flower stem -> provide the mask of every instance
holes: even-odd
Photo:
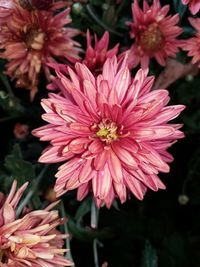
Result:
[[[5,122],[11,120],[15,118],[14,116],[8,116],[6,117],[2,118],[1,117],[0,122]]]
[[[91,211],[91,228],[96,229],[98,226],[99,210],[96,206],[95,201],[94,203],[94,199],[92,202]],[[95,267],[99,267],[98,253],[97,244],[98,246],[98,241],[99,240],[95,239],[93,241],[93,247],[94,261],[94,265]]]
[[[69,251],[66,254],[68,259],[72,261],[73,263],[72,253],[71,255],[70,241],[68,237],[65,239],[66,247]],[[60,208],[62,217],[65,218],[63,217],[67,217],[66,215],[64,206],[63,201],[61,201]],[[65,234],[68,234],[69,233],[68,226],[68,225],[67,221],[66,221],[63,226],[64,226],[64,230]]]
[[[28,203],[33,195],[36,191],[40,182],[42,179],[44,174],[49,166],[50,165],[46,165],[39,174],[33,182],[32,188],[31,189],[23,200],[18,207],[16,213],[17,218],[21,213],[23,209]]]
[[[98,17],[95,13],[92,7],[90,6],[92,5],[87,4],[86,7],[87,10],[90,15],[96,22],[97,23],[103,28],[108,31],[120,37],[123,37],[123,35],[112,29],[103,23]]]

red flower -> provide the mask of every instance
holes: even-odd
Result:
[[[17,86],[31,90],[31,99],[33,99],[37,90],[39,79],[39,75],[43,69],[47,79],[51,78],[49,68],[46,63],[55,63],[57,59],[67,62],[74,62],[79,59],[80,45],[75,41],[72,38],[78,34],[80,31],[72,28],[63,27],[67,24],[71,22],[69,16],[70,8],[56,15],[51,12],[40,10],[34,10],[30,11],[22,8],[19,4],[16,4],[12,10],[12,15],[3,27],[3,29],[0,35],[1,39],[0,38],[1,47],[5,50],[0,56],[8,60],[7,69],[6,73],[13,79],[17,79]]]
[[[108,50],[109,42],[109,33],[107,32],[105,32],[101,39],[100,38],[99,42],[95,33],[94,37],[95,42],[94,47],[93,49],[92,45],[91,36],[89,31],[87,31],[87,46],[86,50],[85,57],[82,62],[94,73],[94,72],[98,73],[101,71],[104,64],[107,58],[111,58],[117,54],[118,50],[118,44],[113,47],[112,49]]]
[[[178,14],[171,16],[172,15],[166,16],[170,8],[168,4],[161,8],[159,0],[154,0],[152,5],[150,7],[145,0],[144,0],[143,5],[143,10],[139,7],[138,0],[135,0],[132,7],[133,22],[129,23],[131,29],[130,36],[135,40],[129,51],[129,61],[130,67],[135,67],[140,63],[142,68],[148,67],[151,58],[155,58],[160,65],[165,66],[167,57],[175,57],[179,49],[178,49],[180,42],[176,39],[178,35],[182,33],[182,29],[176,25],[179,21],[179,17]]]

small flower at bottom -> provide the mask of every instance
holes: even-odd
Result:
[[[144,70],[149,64],[151,58],[155,58],[160,65],[165,66],[166,64],[166,59],[169,57],[176,57],[176,55],[179,50],[179,46],[180,42],[177,38],[182,32],[181,28],[176,25],[179,21],[179,15],[177,14],[173,16],[167,16],[170,6],[168,5],[161,7],[159,0],[154,0],[150,7],[145,0],[143,2],[143,11],[139,5],[138,0],[135,0],[132,7],[133,22],[127,23],[131,27],[130,36],[135,40],[129,51],[129,62],[130,68],[136,67],[139,63]]]
[[[17,184],[15,180],[8,196],[6,198],[1,192],[0,197],[0,267],[30,267],[28,266],[36,267],[56,267],[73,266],[72,262],[64,257],[64,253],[68,250],[62,249],[63,243],[63,239],[67,237],[66,235],[60,233],[56,228],[57,226],[61,225],[63,220],[59,218],[58,211],[52,209],[56,203],[52,204],[43,210],[35,210],[21,215],[18,219],[16,216],[16,212],[17,206],[28,183],[25,184],[17,190]]]
[[[150,188],[155,191],[166,188],[158,176],[158,172],[169,172],[169,167],[167,163],[173,160],[172,156],[166,151],[176,140],[185,136],[179,129],[182,125],[178,124],[168,124],[168,122],[178,116],[185,107],[181,105],[165,107],[169,101],[168,90],[157,90],[150,92],[154,81],[154,77],[147,77],[147,71],[139,70],[134,79],[132,79],[127,65],[125,61],[118,63],[115,56],[104,63],[102,73],[95,77],[84,64],[76,63],[74,71],[68,67],[69,78],[58,72],[58,79],[53,80],[60,89],[63,95],[49,94],[49,99],[42,99],[42,105],[46,112],[42,117],[48,124],[33,131],[34,135],[39,137],[43,141],[51,141],[50,145],[43,153],[39,160],[40,162],[51,163],[66,161],[60,168],[56,175],[57,179],[55,189],[57,196],[64,194],[66,191],[78,188],[77,198],[81,200],[92,190],[97,206],[104,204],[109,207],[117,195],[123,203],[127,200],[127,192],[131,192],[139,199],[143,199],[146,189]]]

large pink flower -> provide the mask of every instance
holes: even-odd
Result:
[[[69,17],[70,9],[67,9],[55,15],[53,12],[42,10],[29,10],[22,8],[17,1],[12,9],[12,14],[6,22],[0,34],[0,40],[1,48],[5,50],[1,53],[1,57],[9,61],[6,66],[7,70],[6,73],[13,79],[17,79],[17,86],[31,90],[31,98],[33,99],[36,92],[39,80],[39,76],[42,70],[45,72],[47,79],[50,79],[50,72],[47,63],[54,63],[58,60],[61,60],[65,62],[76,62],[79,58],[78,54],[81,50],[78,43],[72,39],[75,36],[80,32],[78,30],[64,26],[72,21]]]
[[[112,49],[108,50],[109,42],[109,33],[107,32],[106,31],[100,40],[97,39],[96,33],[94,36],[94,49],[92,46],[91,36],[89,31],[88,30],[86,34],[87,38],[87,45],[85,55],[85,57],[82,62],[83,63],[94,73],[94,72],[99,73],[102,69],[103,65],[105,62],[107,58],[111,58],[117,54],[118,50],[118,44],[113,47]]]
[[[169,172],[168,162],[172,161],[172,157],[166,150],[173,144],[175,140],[184,137],[183,133],[179,129],[181,124],[168,124],[168,121],[174,119],[185,107],[181,105],[165,107],[169,101],[168,91],[162,89],[150,92],[154,79],[153,77],[147,77],[147,71],[139,70],[134,79],[132,79],[127,65],[124,60],[120,65],[115,57],[107,60],[103,67],[102,73],[95,78],[86,66],[77,62],[75,66],[76,73],[68,67],[69,78],[58,72],[58,77],[55,81],[62,91],[62,95],[49,94],[49,99],[42,99],[42,105],[46,112],[42,117],[48,124],[33,131],[34,135],[39,137],[43,141],[50,141],[51,145],[45,150],[39,161],[45,163],[50,163],[66,161],[60,168],[56,175],[57,179],[55,187],[58,197],[69,190],[78,188],[78,199],[82,200],[92,189],[97,206],[105,204],[109,207],[117,195],[122,203],[127,199],[127,191],[131,191],[138,199],[142,199],[148,187],[155,191],[166,188],[158,177],[158,172]]]
[[[195,36],[186,40],[184,40],[182,46],[183,50],[188,51],[188,56],[193,57],[192,59],[192,63],[198,65],[199,68],[200,66],[200,18],[195,18],[197,19],[192,18],[189,18],[189,20],[192,26],[196,29],[196,33]]]
[[[188,4],[189,6],[189,8],[192,14],[195,15],[200,9],[200,0],[182,0],[182,2],[184,5]]]
[[[178,47],[180,42],[175,38],[182,33],[182,29],[176,25],[179,21],[179,14],[166,16],[170,8],[169,4],[162,7],[161,8],[159,0],[154,0],[152,5],[150,7],[145,0],[143,2],[143,10],[139,7],[138,0],[135,0],[132,7],[133,22],[129,23],[131,29],[130,36],[135,40],[129,51],[129,61],[130,67],[136,67],[140,63],[143,69],[144,68],[148,67],[151,58],[155,58],[160,65],[165,66],[167,57],[176,57],[177,52],[179,51]]]
[[[66,259],[63,255],[66,249],[62,249],[63,243],[63,238],[66,238],[66,235],[63,235],[55,228],[62,223],[62,219],[59,218],[58,211],[52,209],[56,203],[52,204],[43,210],[38,210],[26,213],[19,218],[16,218],[16,208],[27,186],[27,183],[17,190],[16,188],[17,184],[15,180],[8,196],[6,197],[0,192],[0,266],[3,267],[57,267],[72,266],[73,264],[70,260]]]

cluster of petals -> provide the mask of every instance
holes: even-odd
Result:
[[[38,210],[24,213],[18,219],[16,215],[16,210],[23,193],[27,187],[27,183],[22,186],[17,190],[17,183],[14,181],[8,196],[6,198],[1,192],[0,197],[0,266],[3,267],[57,267],[72,266],[73,264],[71,261],[64,257],[64,253],[68,250],[62,249],[63,243],[63,238],[68,237],[60,232],[55,228],[61,224],[63,220],[59,218],[58,211],[51,209],[58,203],[53,203],[43,210]]]
[[[116,196],[123,203],[131,191],[138,199],[142,199],[148,187],[155,191],[166,188],[158,176],[158,172],[169,172],[168,163],[174,159],[166,150],[178,139],[185,135],[178,129],[183,125],[177,124],[168,124],[168,122],[178,116],[185,107],[181,105],[166,106],[169,101],[168,91],[163,89],[150,91],[155,77],[147,77],[147,71],[140,69],[132,79],[126,60],[117,62],[117,57],[106,60],[101,73],[96,78],[84,64],[75,63],[75,71],[68,67],[68,77],[57,70],[56,86],[60,88],[61,94],[49,94],[49,99],[42,99],[42,105],[46,113],[41,116],[48,124],[32,131],[34,135],[39,137],[41,141],[50,141],[50,146],[46,148],[38,161],[45,163],[65,162],[60,167],[56,175],[57,179],[54,189],[58,197],[70,190],[78,188],[77,197],[81,201],[91,190],[98,207],[105,204],[109,208]]]
[[[11,14],[11,12],[13,5],[13,0],[0,0],[0,27],[6,22]]]
[[[135,0],[132,6],[132,10],[133,22],[129,22],[128,24],[131,28],[130,35],[134,40],[134,42],[129,51],[129,63],[130,67],[135,67],[140,63],[142,68],[148,67],[151,58],[155,58],[161,66],[166,66],[166,59],[169,57],[176,57],[176,55],[179,50],[180,41],[176,38],[182,33],[182,29],[176,24],[179,22],[179,14],[172,15],[167,15],[171,6],[167,5],[161,7],[159,0],[154,0],[151,6],[144,0],[143,3],[143,11],[139,5],[138,0]]]
[[[200,9],[200,0],[182,0],[182,3],[185,5],[189,5],[189,8],[192,14],[194,15],[198,13]]]
[[[89,30],[86,32],[87,44],[85,55],[85,57],[82,61],[82,63],[86,65],[92,72],[98,74],[102,69],[103,65],[105,62],[107,58],[111,58],[116,55],[117,55],[118,51],[118,48],[119,44],[115,45],[112,49],[108,50],[109,42],[109,33],[106,31],[103,35],[99,41],[95,33],[94,38],[94,46],[93,48],[92,43],[91,36]]]
[[[192,57],[192,62],[193,64],[197,64],[198,67],[200,67],[200,18],[189,18],[189,20],[192,26],[195,28],[196,32],[195,36],[186,40],[183,41],[182,46],[183,50],[188,51],[188,56]]]
[[[72,21],[69,17],[70,10],[69,8],[56,14],[52,11],[35,9],[31,10],[26,9],[21,6],[18,1],[14,1],[9,18],[3,25],[0,34],[0,46],[3,51],[0,56],[8,61],[6,68],[6,74],[17,81],[16,85],[19,87],[29,89],[31,95],[31,99],[33,99],[37,90],[39,79],[39,75],[43,69],[47,79],[50,79],[50,72],[47,63],[54,63],[58,60],[62,60],[65,62],[75,62],[79,57],[79,52],[81,51],[80,44],[72,39],[75,36],[79,33],[79,30],[68,27],[64,27]]]

